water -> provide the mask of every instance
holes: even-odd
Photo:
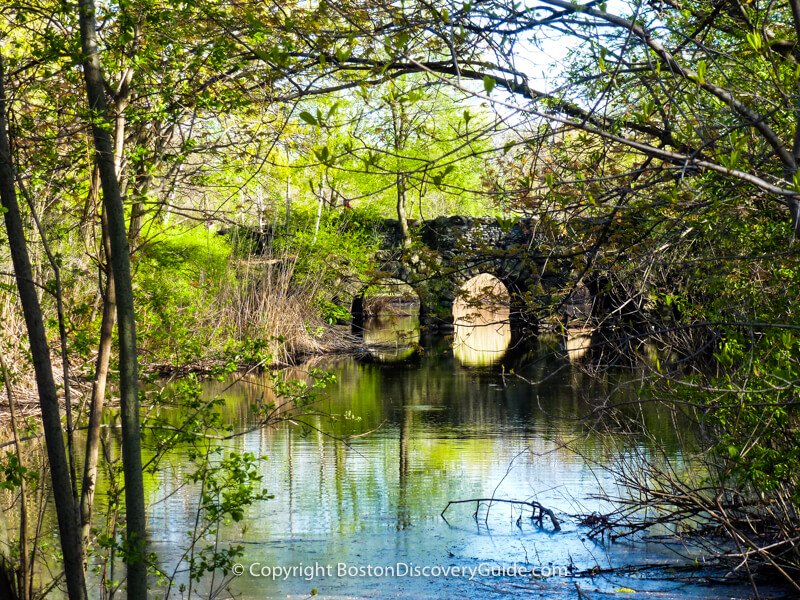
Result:
[[[647,563],[682,563],[681,557],[657,544],[603,544],[586,538],[586,532],[570,515],[604,508],[589,496],[602,486],[615,487],[609,475],[586,460],[607,464],[627,448],[647,452],[647,441],[629,436],[597,435],[571,417],[582,414],[617,381],[600,386],[548,347],[514,359],[506,341],[491,340],[490,330],[470,333],[470,342],[453,351],[451,339],[423,340],[424,352],[418,351],[419,328],[412,316],[395,320],[369,324],[364,344],[374,349],[372,360],[340,359],[322,365],[334,372],[337,380],[316,406],[320,414],[307,417],[307,429],[285,423],[270,429],[257,428],[227,442],[228,447],[269,457],[260,468],[265,488],[275,497],[250,510],[244,522],[220,528],[220,542],[244,545],[243,574],[230,580],[230,592],[244,599],[308,597],[313,591],[323,597],[346,598],[387,597],[393,598],[494,597],[500,592],[549,598],[579,598],[578,586],[587,596],[731,598],[749,596],[746,586],[708,587],[656,577],[598,575],[574,579],[570,571]],[[185,468],[178,456],[151,482],[149,523],[154,548],[167,571],[175,567],[195,518],[197,488],[179,485]],[[258,376],[204,386],[207,397],[224,396],[223,416],[243,431],[255,422],[251,404],[272,400],[266,379]],[[473,518],[474,505],[450,507],[446,521],[439,515],[450,500],[489,497],[537,501],[556,512],[563,528],[556,532],[546,518],[541,527],[516,508],[499,504]],[[667,416],[651,408],[642,416],[666,453],[677,460],[681,456],[674,425]],[[558,576],[533,579],[526,572],[537,568]],[[529,380],[544,380],[536,386],[510,374],[512,366]],[[293,576],[273,578],[277,570],[295,567]],[[390,331],[402,330],[403,343],[395,342]],[[466,576],[452,573],[453,567],[466,571]],[[420,576],[407,576],[416,567]],[[517,567],[527,574],[514,576]]]

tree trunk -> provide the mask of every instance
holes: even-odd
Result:
[[[402,243],[404,248],[408,248],[411,244],[411,237],[407,219],[406,206],[406,179],[404,174],[397,174],[396,181],[397,205],[397,213],[402,235]]]
[[[81,535],[84,547],[88,546],[94,495],[96,483],[102,417],[109,364],[112,346],[116,298],[113,277],[108,259],[110,255],[110,246],[105,215],[102,215],[102,241],[107,263],[105,269],[106,281],[99,343],[90,406],[89,418],[85,448],[85,457],[80,501],[81,521]]]
[[[4,217],[15,273],[16,280],[25,319],[39,396],[47,452],[51,475],[68,595],[71,600],[85,600],[87,596],[85,584],[81,543],[77,517],[64,442],[59,405],[41,309],[35,286],[16,193],[14,172],[9,141],[6,128],[6,115],[3,62],[0,56],[0,196],[5,212]]]
[[[110,261],[111,252],[106,213],[101,211],[101,256],[105,256],[105,264],[101,266],[101,280],[105,276],[105,289],[100,290],[103,297],[103,311],[95,370],[95,378],[93,383],[85,449],[85,455],[80,502],[81,534],[84,548],[88,547],[94,496],[96,485],[100,441],[101,425],[113,338],[114,319],[116,310],[116,295]],[[114,166],[118,179],[122,176],[125,130],[125,118],[120,114],[123,107],[118,101],[114,138]],[[99,187],[99,170],[94,167],[92,183]],[[130,80],[129,69],[122,84],[127,91]],[[93,176],[97,172],[97,179]]]
[[[144,165],[138,165],[136,170],[132,178],[132,185],[129,186],[130,196],[132,199],[131,206],[130,223],[128,231],[129,244],[135,248],[142,231],[143,223],[146,212],[145,199],[149,189],[150,178],[144,170]]]
[[[94,246],[94,241],[91,236],[94,223],[94,217],[97,211],[97,206],[99,198],[100,183],[99,176],[99,171],[96,166],[92,166],[90,186],[84,206],[80,227],[81,236],[87,248]]]
[[[19,489],[18,511],[19,517],[19,541],[18,556],[14,560],[9,541],[4,510],[0,506],[0,562],[2,566],[0,576],[0,598],[7,598],[22,600],[30,600],[30,588],[32,573],[29,568],[28,527],[28,508],[27,485],[25,477],[20,477]],[[2,376],[9,405],[10,419],[14,449],[19,466],[24,466],[24,462],[21,448],[16,410],[16,402],[11,388],[10,375],[0,352],[0,372]],[[13,583],[16,579],[16,585],[15,590]],[[9,589],[3,590],[6,585]]]
[[[72,399],[70,381],[71,380],[68,355],[68,342],[59,262],[53,253],[47,239],[46,232],[37,214],[37,210],[32,197],[28,194],[21,178],[15,172],[15,177],[19,190],[28,203],[31,219],[39,234],[42,247],[50,265],[53,275],[54,293],[56,305],[61,355],[66,423],[67,445],[67,450],[74,503],[77,507],[78,501],[78,496],[76,466],[76,460],[74,448],[74,426],[72,414]]]
[[[287,177],[285,195],[285,229],[288,233],[289,230],[291,214],[291,175],[287,170]]]
[[[397,161],[396,182],[396,209],[402,235],[402,244],[405,249],[411,246],[411,237],[408,224],[406,207],[407,175],[403,171],[404,167],[402,159],[408,137],[407,118],[404,102],[400,99],[397,103],[389,102],[392,117],[393,137],[393,143]]]
[[[111,135],[113,127],[105,97],[104,84],[99,60],[96,36],[95,9],[93,0],[78,0],[84,72],[97,164],[100,170],[104,209],[107,216],[111,255],[110,259],[116,293],[119,346],[120,396],[121,405],[123,470],[125,483],[127,594],[128,600],[147,600],[146,525],[140,437],[138,387],[138,365],[136,343],[135,320],[128,240],[125,223],[125,214],[115,166],[115,156]]]
[[[316,217],[315,222],[314,233],[313,237],[312,244],[316,243],[320,227],[322,214],[323,210],[323,206],[325,202],[325,190],[324,183],[320,181],[320,187],[319,198]]]

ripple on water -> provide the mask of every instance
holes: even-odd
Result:
[[[336,420],[318,419],[312,425],[326,433],[282,425],[270,430],[255,430],[234,439],[230,446],[269,457],[260,467],[264,487],[275,496],[248,513],[244,532],[238,525],[221,529],[222,540],[244,545],[243,563],[267,566],[389,566],[397,564],[470,568],[483,564],[507,566],[516,563],[585,569],[637,563],[677,563],[677,556],[662,546],[601,545],[586,539],[583,530],[567,515],[603,507],[588,497],[602,486],[617,485],[608,472],[592,469],[588,461],[610,461],[623,447],[646,453],[650,449],[635,438],[601,436],[587,432],[577,420],[559,418],[584,412],[591,401],[592,388],[568,366],[537,362],[529,376],[540,380],[544,369],[557,373],[539,387],[504,377],[498,371],[465,369],[450,354],[429,352],[417,362],[391,365],[361,364],[349,359],[330,365],[338,379],[318,407]],[[389,597],[405,598],[496,597],[496,593],[526,591],[547,598],[576,597],[575,580],[563,577],[541,580],[500,577],[342,577],[334,576],[293,576],[284,580],[242,575],[233,582],[233,589],[245,599],[305,596],[315,587],[324,598]],[[177,484],[185,467],[177,456],[159,475],[156,501],[149,514],[155,549],[173,565],[194,519],[198,489]],[[623,586],[659,597],[719,597],[718,590],[643,579],[636,574],[625,577],[608,576],[577,580],[589,592],[611,593]],[[445,522],[439,515],[449,500],[491,496],[503,498],[534,499],[555,510],[563,521],[562,532],[539,526],[517,508],[506,505],[481,510],[476,521],[472,504],[451,507]],[[226,416],[243,426],[251,417],[246,406],[270,398],[264,382],[250,381],[231,385],[207,384],[207,395],[224,391]],[[662,449],[680,459],[666,420],[650,419],[664,425]],[[735,598],[740,588],[724,588],[720,594]],[[335,438],[364,435],[344,444]]]

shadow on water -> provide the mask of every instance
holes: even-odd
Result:
[[[286,423],[271,429],[256,429],[230,441],[231,447],[270,457],[261,468],[265,487],[276,496],[248,514],[245,529],[233,525],[220,530],[221,540],[244,545],[246,572],[233,580],[230,588],[244,600],[306,595],[315,588],[322,597],[474,598],[495,597],[497,593],[532,593],[543,598],[578,598],[573,571],[597,568],[598,576],[576,580],[589,599],[620,593],[627,597],[748,597],[747,587],[711,587],[661,578],[602,573],[606,567],[650,563],[679,565],[683,559],[660,544],[604,544],[586,539],[585,532],[569,515],[605,508],[588,497],[602,487],[614,488],[616,482],[604,471],[590,465],[608,463],[630,448],[647,453],[649,441],[631,436],[598,435],[573,417],[587,413],[595,400],[617,382],[597,383],[546,349],[533,350],[533,361],[515,366],[530,381],[545,381],[537,386],[508,375],[508,369],[484,368],[498,361],[485,359],[488,352],[505,352],[504,341],[493,341],[469,354],[486,333],[451,339],[425,340],[425,350],[416,361],[403,360],[403,346],[413,349],[419,340],[419,325],[412,316],[375,322],[363,333],[366,346],[381,348],[377,361],[337,360],[325,365],[338,379],[316,406],[320,414],[308,418],[316,429],[306,433]],[[150,528],[154,532],[155,550],[173,565],[193,520],[196,491],[176,484],[181,478],[181,462],[177,456],[151,490]],[[255,420],[252,406],[273,400],[265,377],[255,376],[231,382],[206,384],[204,394],[224,396],[223,417],[243,430]],[[513,506],[497,506],[473,519],[474,506],[451,507],[447,523],[439,515],[449,500],[491,496],[536,501],[554,510],[563,524],[561,532],[529,521]],[[641,413],[662,452],[677,459],[681,455],[673,422],[655,407],[644,405]],[[314,567],[314,573],[299,571],[284,579],[259,576],[264,567]],[[529,568],[547,567],[555,577],[530,578]],[[454,567],[465,570],[466,575],[443,574]],[[513,565],[526,570],[514,576]],[[394,343],[398,351],[385,353]]]

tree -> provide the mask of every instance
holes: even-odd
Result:
[[[111,268],[114,280],[120,357],[120,395],[122,422],[122,444],[126,507],[126,554],[128,597],[133,600],[145,600],[147,596],[146,522],[142,468],[138,387],[138,364],[133,291],[130,264],[130,254],[125,221],[125,212],[120,191],[114,150],[110,130],[112,119],[106,102],[104,84],[97,46],[94,4],[92,0],[80,0],[78,5],[85,81],[95,148],[95,158],[100,174],[104,206],[107,218]]]
[[[306,167],[324,168],[324,176],[334,196],[346,203],[369,203],[373,208],[398,219],[406,242],[410,242],[408,219],[415,217],[423,219],[457,212],[463,214],[483,214],[491,205],[484,197],[480,172],[485,154],[491,150],[491,140],[498,135],[496,121],[484,109],[464,102],[463,93],[452,94],[424,75],[409,75],[375,87],[335,94],[324,103],[317,99],[304,102],[300,118],[313,127],[315,145],[306,152],[314,157]]]
[[[797,168],[795,133],[798,129],[793,94],[796,81],[793,42],[800,30],[792,2],[765,10],[724,5],[708,8],[698,2],[679,8],[672,5],[623,4],[616,14],[593,2],[580,7],[566,0],[543,0],[525,7],[492,1],[464,4],[449,2],[433,7],[425,3],[411,3],[398,10],[392,4],[378,1],[356,7],[347,1],[323,3],[313,8],[294,7],[291,23],[276,23],[280,36],[303,31],[291,54],[280,54],[281,41],[246,38],[248,31],[230,35],[251,52],[252,59],[278,70],[282,61],[292,60],[292,71],[284,71],[288,83],[295,85],[297,92],[276,95],[284,99],[382,83],[412,72],[427,73],[438,81],[501,104],[536,122],[547,122],[565,131],[577,129],[629,148],[632,153],[653,158],[660,173],[671,173],[676,181],[688,172],[714,173],[727,181],[746,184],[773,201],[791,208],[794,222],[797,208],[794,174]],[[576,48],[574,61],[549,66],[556,83],[551,89],[535,87],[531,74],[517,66],[519,48],[557,45]],[[512,95],[500,98],[501,89]]]
[[[6,122],[7,111],[3,60],[0,56],[0,189],[6,229],[11,249],[17,284],[24,312],[37,383],[51,475],[68,591],[70,600],[81,600],[87,597],[84,575],[82,545],[80,535],[78,510],[72,493],[73,487],[63,439],[59,404],[42,314],[27,248],[22,219],[16,195],[14,169]]]

